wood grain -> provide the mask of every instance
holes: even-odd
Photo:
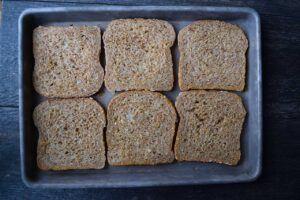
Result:
[[[299,60],[300,44],[300,1],[257,1],[251,0],[246,2],[234,0],[210,1],[206,0],[199,3],[194,0],[176,1],[146,0],[136,1],[130,0],[100,1],[96,0],[80,1],[71,0],[60,2],[49,0],[45,2],[40,2],[4,1],[3,8],[2,25],[0,29],[1,34],[0,51],[0,163],[0,199],[133,199],[227,199],[299,199],[300,183],[300,136],[299,132],[300,116],[300,64]],[[19,15],[25,8],[34,7],[108,5],[191,5],[248,6],[257,10],[261,17],[262,24],[263,66],[263,77],[264,139],[263,170],[262,175],[256,182],[240,184],[196,186],[126,189],[108,189],[104,190],[94,189],[60,190],[34,190],[25,187],[20,178],[20,170],[18,120],[18,85],[17,40],[18,35],[17,24]]]

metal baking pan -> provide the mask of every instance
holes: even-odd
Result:
[[[260,25],[260,20],[256,11],[250,8],[224,7],[180,6],[98,6],[93,7],[49,8],[27,9],[19,17],[19,69],[20,113],[20,144],[22,177],[25,184],[31,187],[72,188],[98,187],[102,188],[160,186],[202,184],[227,183],[253,181],[260,175],[262,164],[262,97]],[[194,162],[176,162],[169,164],[154,166],[127,166],[117,167],[107,166],[101,170],[40,171],[36,166],[36,149],[38,133],[33,123],[32,116],[33,109],[42,98],[33,90],[32,79],[32,74],[34,63],[32,48],[32,33],[34,28],[40,25],[58,25],[63,26],[74,24],[99,25],[103,33],[110,20],[121,18],[136,18],[136,17],[161,19],[169,21],[174,27],[177,33],[182,28],[193,21],[203,19],[219,19],[239,25],[247,35],[249,42],[249,48],[247,52],[247,71],[246,88],[244,92],[239,93],[243,98],[245,106],[248,112],[241,137],[241,149],[242,155],[239,164],[235,167],[218,164]],[[177,80],[177,71],[179,54],[176,43],[172,49],[175,74],[175,88],[170,92],[165,92],[173,101],[179,92]],[[112,95],[102,87],[101,92],[94,96],[105,108]],[[102,47],[101,62],[105,66]]]

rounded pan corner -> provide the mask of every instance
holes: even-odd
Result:
[[[28,16],[32,14],[33,13],[33,9],[29,8],[24,10],[23,10],[19,16],[19,24],[22,24],[24,19]]]
[[[249,7],[244,7],[243,10],[249,14],[252,15],[252,16],[258,24],[259,22],[260,24],[260,16],[258,12],[253,8]]]
[[[256,167],[256,169],[250,172],[248,176],[247,182],[255,182],[253,181],[259,180],[257,179],[261,176],[262,172],[262,165],[258,165],[260,166]]]
[[[37,185],[35,181],[31,180],[27,177],[26,176],[23,171],[21,177],[23,182],[26,187],[31,188],[37,188]]]
[[[18,35],[19,43],[19,49],[21,44],[21,43],[23,39],[22,36],[22,35],[24,31],[23,28],[24,30],[24,26],[26,19],[26,18],[30,18],[30,17],[34,12],[32,8],[28,8],[28,9],[23,10],[19,16],[18,21],[18,25],[19,37]],[[21,57],[21,53],[20,52],[22,51],[19,51],[19,57]]]

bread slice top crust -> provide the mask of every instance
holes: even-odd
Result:
[[[200,20],[189,25],[180,30],[178,36],[178,44],[180,53],[179,70],[179,86],[182,91],[186,91],[192,89],[216,89],[242,91],[245,85],[246,63],[246,56],[245,56],[248,46],[248,41],[243,31],[236,25],[221,21],[215,20]]]
[[[48,97],[68,98],[73,97],[87,97],[92,95],[98,91],[103,83],[104,75],[104,71],[100,64],[101,38],[101,32],[99,27],[93,26],[71,26],[67,27],[51,26],[47,27],[39,26],[33,30],[33,51],[35,62],[33,74],[33,84],[35,89],[40,95]]]
[[[172,145],[175,133],[176,113],[175,109],[167,97],[159,93],[142,91],[131,91],[122,93],[114,97],[109,104],[107,113],[108,125],[106,135],[108,151],[107,156],[109,165],[153,165],[163,163],[171,163],[174,159],[174,154],[172,150]]]
[[[168,91],[172,89],[174,80],[172,57],[170,48],[173,44],[176,36],[173,26],[166,21],[154,19],[144,19],[138,18],[136,19],[123,19],[113,20],[108,26],[103,36],[106,60],[106,64],[105,85],[110,92],[120,91],[137,90],[164,91]]]
[[[203,91],[189,91],[180,93],[176,100],[176,108],[178,112],[180,120],[175,143],[175,156],[177,160],[212,162],[222,163],[230,165],[236,165],[240,159],[240,137],[246,112],[242,102],[242,98],[233,93],[222,91]]]
[[[35,109],[33,114],[34,124],[38,128],[39,136],[37,151],[37,163],[39,168],[43,170],[57,170],[80,169],[100,169],[104,167],[106,158],[105,157],[105,148],[103,134],[103,130],[106,124],[105,114],[101,106],[97,102],[92,99],[86,98],[82,98],[78,99],[47,100],[38,105]]]

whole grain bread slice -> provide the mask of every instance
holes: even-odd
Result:
[[[171,163],[174,159],[174,154],[172,150],[172,145],[175,132],[176,112],[171,102],[164,95],[155,92],[139,91],[128,91],[115,96],[109,104],[107,114],[108,123],[106,135],[107,146],[108,148],[107,157],[109,165],[153,165],[161,163]]]
[[[145,90],[156,91],[168,91],[172,89],[174,80],[173,73],[173,68],[171,52],[170,48],[173,44],[175,39],[175,32],[171,24],[165,21],[154,19],[123,19],[113,20],[108,26],[103,36],[106,60],[106,64],[105,68],[106,72],[105,77],[105,84],[109,91]]]
[[[213,20],[199,20],[181,29],[178,35],[178,44],[180,53],[179,70],[179,85],[181,90],[184,91],[192,89],[217,89],[243,91],[245,84],[246,62],[245,54],[248,47],[248,41],[244,33],[238,26],[221,21]]]
[[[105,113],[101,106],[95,101],[89,98],[80,98],[78,99],[67,99],[47,100],[38,105],[35,109],[33,114],[34,124],[38,128],[39,136],[37,151],[37,164],[40,169],[45,170],[57,170],[80,169],[100,169],[104,167],[106,158],[105,155],[105,148],[103,134],[103,130],[106,124]]]
[[[99,59],[101,47],[101,32],[99,27],[93,26],[78,26],[60,27],[52,26],[46,27],[40,26],[35,28],[33,34],[33,51],[35,62],[33,74],[33,84],[35,89],[40,95],[48,97],[57,97],[61,98],[78,97],[85,97],[90,96],[98,91],[103,83],[104,75],[104,71],[100,64]]]
[[[230,165],[236,165],[240,159],[240,137],[246,112],[243,105],[241,97],[233,93],[222,91],[189,91],[180,93],[176,100],[176,108],[179,114],[180,120],[175,143],[175,156],[177,160],[212,162],[222,163]]]

